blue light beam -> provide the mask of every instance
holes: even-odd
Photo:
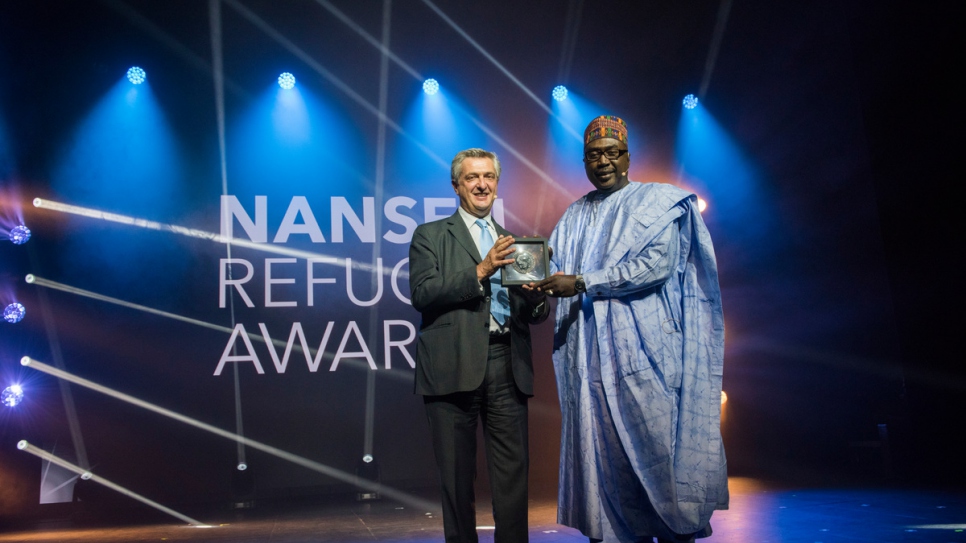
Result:
[[[769,206],[762,203],[757,172],[731,137],[715,120],[700,101],[693,109],[681,109],[677,140],[676,155],[683,182],[691,186],[707,200],[717,218],[727,224],[727,228],[734,234],[752,240],[765,241],[774,218]]]
[[[165,219],[183,214],[186,197],[181,155],[177,141],[148,83],[134,86],[121,79],[98,103],[81,123],[63,149],[53,169],[52,184],[57,192],[75,202],[104,206],[120,212]],[[82,228],[68,228],[63,248],[58,256],[79,276],[89,277],[93,282],[118,288],[142,288],[146,284],[153,284],[152,294],[165,297],[170,289],[180,288],[181,273],[188,267],[181,248],[163,240],[147,239],[130,231],[104,230],[94,231]],[[165,262],[164,266],[157,266],[157,260]]]

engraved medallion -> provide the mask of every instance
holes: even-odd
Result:
[[[514,256],[515,260],[513,266],[520,274],[529,274],[534,269],[536,262],[532,254],[522,251],[517,251]]]

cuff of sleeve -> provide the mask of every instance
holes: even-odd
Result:
[[[584,273],[581,274],[586,288],[585,294],[590,295],[597,294],[601,290],[600,287],[605,278],[604,275],[601,271],[594,271],[596,272]]]

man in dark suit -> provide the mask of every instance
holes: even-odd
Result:
[[[416,359],[415,392],[424,397],[441,483],[445,538],[448,543],[477,543],[474,483],[476,474],[477,422],[482,419],[492,492],[496,543],[518,543],[528,541],[527,510],[528,441],[527,401],[534,391],[529,325],[544,321],[548,312],[544,294],[501,286],[501,267],[514,261],[506,258],[512,252],[513,236],[490,217],[500,175],[500,163],[495,154],[481,149],[469,149],[458,153],[451,164],[451,181],[461,206],[451,217],[419,226],[414,232],[410,250],[410,280],[412,304],[422,314]]]

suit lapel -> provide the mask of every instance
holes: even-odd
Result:
[[[507,236],[513,235],[511,233],[504,228],[494,219],[491,217],[492,223],[494,224],[498,235]]]
[[[482,260],[480,257],[478,248],[472,238],[468,229],[457,211],[447,221],[449,233],[454,236],[457,241],[471,256],[476,263],[480,263]]]

